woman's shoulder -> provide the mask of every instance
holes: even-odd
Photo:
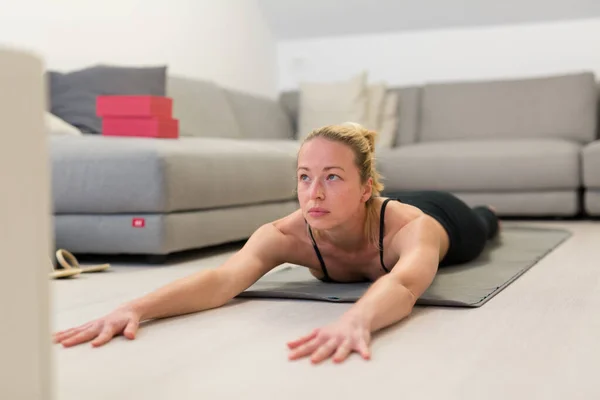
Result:
[[[382,207],[384,202],[386,203],[385,207],[385,211],[383,216],[385,225],[395,228],[394,230],[398,230],[407,224],[423,215],[424,215],[423,211],[412,205],[404,203],[395,198],[385,197],[381,197],[377,200]],[[384,210],[381,206],[380,209]]]
[[[418,208],[410,204],[405,203],[398,199],[393,197],[382,197],[378,198],[381,205],[386,201],[386,214],[388,210],[395,215],[405,216],[410,219],[418,216],[422,215],[422,211]]]
[[[283,217],[278,219],[271,222],[272,227],[273,226],[284,235],[291,238],[297,236],[306,230],[305,220],[302,213],[302,209],[299,209]]]
[[[302,264],[304,260],[303,244],[308,244],[307,231],[306,223],[301,210],[298,210],[283,217],[263,225],[260,229],[271,232],[269,235],[270,239],[268,240],[272,247],[275,246],[277,247],[276,253],[280,254],[280,261],[298,264]]]
[[[255,229],[253,233],[248,240],[246,244],[263,249],[266,246],[272,250],[277,249],[285,252],[294,247],[295,241],[294,235],[298,230],[298,217],[297,212],[294,212],[278,219],[263,223]]]

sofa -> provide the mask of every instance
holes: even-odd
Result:
[[[181,251],[243,240],[266,221],[282,217],[298,208],[295,196],[295,155],[299,145],[293,136],[287,115],[275,100],[262,99],[219,87],[215,83],[170,76],[166,92],[173,100],[173,116],[179,120],[181,138],[175,140],[126,137],[109,137],[96,134],[50,136],[54,209],[55,247],[68,249],[74,253],[111,254],[133,254],[162,256]]]
[[[177,140],[113,137],[91,134],[51,136],[50,141],[54,210],[55,246],[77,253],[154,255],[158,256],[246,239],[260,225],[288,214],[298,207],[295,195],[295,162],[302,132],[298,132],[301,98],[300,91],[285,91],[276,99],[262,98],[219,86],[212,82],[171,75],[167,78],[165,94],[173,99],[173,112],[180,124],[181,137]],[[388,88],[398,95],[397,118],[392,145],[379,151],[376,161],[386,184],[385,196],[405,190],[448,190],[472,205],[492,203],[503,217],[592,217],[600,215],[600,142],[598,138],[598,87],[593,72],[578,72],[553,76],[485,81],[429,83],[421,86]]]
[[[594,188],[600,180],[600,156],[597,142],[597,115],[598,91],[593,73],[575,73],[566,75],[509,80],[433,83],[417,87],[392,88],[399,94],[399,123],[393,148],[381,150],[377,156],[379,168],[385,179],[385,194],[390,195],[401,190],[449,190],[469,204],[490,204],[495,206],[500,214],[509,217],[565,217],[578,215],[581,210],[583,178],[588,186]],[[299,92],[282,93],[282,101],[291,116],[298,116]],[[588,195],[588,210],[593,212],[598,206],[596,194]]]

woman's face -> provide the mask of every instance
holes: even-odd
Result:
[[[315,138],[303,144],[298,156],[297,183],[298,198],[304,217],[313,228],[322,230],[330,229],[342,224],[358,212],[371,195],[370,184],[365,185],[361,183],[360,172],[355,163],[355,155],[352,149],[345,144],[321,138]]]

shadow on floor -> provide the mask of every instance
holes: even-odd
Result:
[[[125,264],[133,267],[138,266],[146,268],[149,264],[159,266],[165,266],[182,263],[208,257],[216,256],[238,250],[244,245],[245,240],[233,242],[197,249],[182,251],[167,255],[121,254],[98,254],[74,253],[80,263],[85,264],[99,264],[103,263],[120,264]]]

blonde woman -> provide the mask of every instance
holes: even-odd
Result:
[[[383,186],[375,166],[374,152],[376,133],[354,123],[324,127],[311,132],[299,149],[297,163],[297,191],[300,207],[297,211],[259,227],[241,249],[219,267],[201,271],[167,285],[121,306],[107,315],[78,327],[56,333],[53,340],[67,347],[90,341],[93,346],[102,346],[118,334],[133,340],[141,321],[197,312],[222,306],[253,284],[270,270],[284,263],[306,266],[317,279],[340,282],[374,281],[366,293],[337,320],[288,343],[290,360],[309,356],[314,364],[330,358],[339,363],[355,351],[366,360],[370,358],[370,340],[372,333],[401,320],[410,314],[417,300],[431,284],[439,267],[467,262],[479,256],[487,241],[498,233],[499,225],[495,212],[488,206],[471,208],[450,193],[435,191],[403,192],[390,197],[381,197]]]

